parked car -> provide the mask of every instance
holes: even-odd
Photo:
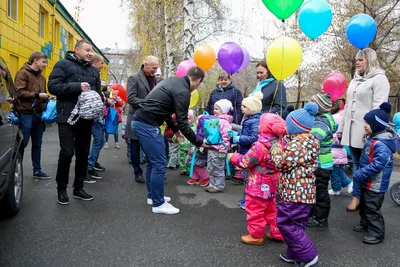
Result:
[[[19,212],[23,190],[23,166],[22,162],[23,146],[23,136],[20,127],[11,123],[9,116],[9,113],[12,107],[15,94],[15,90],[12,77],[4,60],[0,56],[0,217],[10,217]]]

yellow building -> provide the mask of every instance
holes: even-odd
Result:
[[[0,0],[0,55],[6,62],[14,78],[16,73],[28,59],[30,55],[33,51],[40,51],[44,53],[48,56],[48,66],[43,73],[47,80],[56,62],[64,58],[67,51],[72,51],[76,42],[82,39],[86,39],[92,43],[95,52],[101,54],[105,59],[105,64],[101,74],[101,80],[108,81],[108,61],[88,36],[76,22],[59,0]]]

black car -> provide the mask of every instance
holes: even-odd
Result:
[[[14,215],[19,211],[23,190],[23,166],[22,162],[23,144],[23,136],[20,128],[14,124],[12,122],[9,117],[10,110],[12,109],[15,95],[15,90],[12,77],[4,60],[0,56],[0,217],[10,217]]]

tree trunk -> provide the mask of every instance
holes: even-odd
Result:
[[[184,20],[184,44],[183,59],[185,60],[192,59],[194,51],[195,38],[196,26],[196,22],[194,16],[195,9],[194,0],[184,0],[183,8]]]
[[[296,104],[295,109],[298,109],[299,107],[301,96],[302,88],[301,81],[302,83],[301,77],[301,73],[298,69],[296,72],[297,80],[298,78],[297,94]]]
[[[165,72],[164,76],[167,78],[174,76],[176,71],[177,65],[175,60],[174,45],[174,22],[171,10],[170,4],[167,2],[164,6],[165,29],[165,33],[166,53],[166,60],[164,68]]]

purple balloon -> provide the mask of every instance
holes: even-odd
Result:
[[[217,56],[219,65],[229,74],[233,74],[237,72],[240,68],[243,62],[244,58],[244,54],[242,49],[241,46],[233,42],[228,42],[224,44],[223,44],[220,49]]]
[[[242,48],[244,56],[242,64],[238,71],[239,72],[243,70],[245,68],[246,68],[250,60],[250,55],[247,49],[243,47]]]

